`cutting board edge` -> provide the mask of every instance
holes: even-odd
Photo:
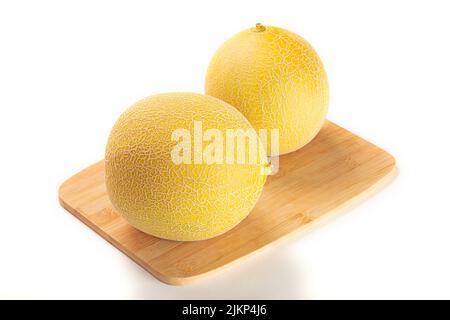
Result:
[[[72,208],[69,204],[64,201],[61,191],[68,182],[77,176],[80,172],[74,175],[62,183],[58,191],[60,205],[66,210],[120,251],[131,259],[145,270],[149,272],[156,278],[164,283],[171,285],[185,285],[196,281],[197,279],[207,277],[211,274],[215,274],[235,265],[246,259],[254,256],[269,247],[273,248],[290,239],[297,236],[302,235],[322,225],[341,214],[346,210],[362,202],[390,183],[394,179],[398,172],[394,157],[383,150],[387,154],[393,159],[391,170],[365,190],[360,193],[356,196],[318,218],[293,231],[288,233],[273,241],[264,245],[259,248],[217,268],[212,269],[205,272],[184,277],[174,276],[163,274],[152,268],[138,257],[132,252],[128,250],[112,238],[105,232],[83,216],[76,208]],[[86,168],[88,169],[99,164],[102,160]]]
[[[141,267],[145,270],[149,272],[155,277],[159,280],[165,283],[170,284],[176,284],[171,282],[171,277],[167,277],[164,275],[153,269],[147,264],[136,256],[133,252],[128,250],[124,247],[118,241],[114,240],[111,236],[82,215],[77,209],[72,207],[64,201],[64,200],[60,193],[58,197],[61,206],[68,212],[100,236],[114,247],[130,258]],[[67,181],[71,179],[70,177]]]

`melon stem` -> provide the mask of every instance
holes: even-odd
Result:
[[[268,175],[270,175],[273,171],[273,165],[269,162],[268,162],[263,165],[263,174],[267,176]]]
[[[255,31],[258,32],[262,32],[266,30],[266,28],[263,24],[259,23],[256,23],[255,27]]]

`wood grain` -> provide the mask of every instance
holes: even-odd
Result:
[[[223,235],[205,241],[189,242],[182,242],[163,240],[146,234],[133,228],[113,210],[106,193],[104,181],[104,165],[102,160],[80,172],[63,183],[59,190],[59,198],[62,206],[160,280],[169,284],[184,284],[218,269],[254,252],[291,234],[306,230],[324,218],[328,217],[367,195],[390,179],[395,171],[395,159],[385,151],[331,122],[327,122],[316,138],[304,148],[281,157],[278,174],[269,177],[261,197],[250,215],[236,227]]]

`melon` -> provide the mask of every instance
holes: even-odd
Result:
[[[297,34],[278,27],[257,24],[256,27],[245,30],[235,35],[224,43],[215,54],[210,62],[206,76],[205,93],[227,102],[235,107],[245,115],[255,129],[278,130],[279,136],[278,150],[271,147],[272,142],[268,143],[267,150],[269,155],[274,156],[291,152],[301,148],[313,139],[321,128],[324,122],[328,107],[328,82],[324,67],[319,57],[310,44]]]
[[[259,198],[266,179],[268,165],[264,147],[258,137],[258,161],[221,161],[220,150],[226,144],[217,134],[231,130],[255,131],[247,119],[236,109],[225,102],[213,97],[191,93],[165,93],[146,98],[134,104],[121,115],[111,130],[107,143],[105,156],[106,188],[113,207],[134,227],[148,234],[164,239],[184,241],[193,241],[211,238],[230,230],[247,216]],[[250,144],[246,144],[241,149],[246,159],[250,157]],[[215,142],[212,161],[205,156]],[[181,143],[179,132],[192,135]],[[195,133],[195,125],[202,127],[203,137]],[[227,156],[237,157],[238,151],[232,149]],[[194,141],[194,148],[179,148]],[[217,133],[207,137],[207,132]],[[180,158],[173,158],[178,154]]]

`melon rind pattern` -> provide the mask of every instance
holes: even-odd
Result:
[[[179,128],[186,128],[192,132],[194,120],[203,122],[203,130],[214,128],[222,130],[228,129],[247,128],[254,130],[247,119],[238,111],[227,103],[212,97],[191,93],[169,93],[151,96],[136,103],[120,116],[110,134],[107,144],[105,158],[106,182],[107,192],[114,207],[131,225],[144,232],[164,239],[190,241],[207,239],[223,233],[231,229],[247,216],[260,195],[267,176],[261,175],[261,164],[173,164],[170,153],[176,142],[170,140],[172,131]]]
[[[310,44],[301,37],[294,33],[277,27],[269,26],[264,27],[258,24],[256,28],[247,29],[237,34],[223,44],[214,55],[210,63],[206,76],[205,93],[227,102],[235,107],[245,115],[255,129],[279,129],[279,154],[285,154],[296,150],[304,146],[314,138],[323,125],[328,108],[329,91],[327,77],[321,60]],[[271,151],[269,142],[268,149],[268,155],[276,155]]]

